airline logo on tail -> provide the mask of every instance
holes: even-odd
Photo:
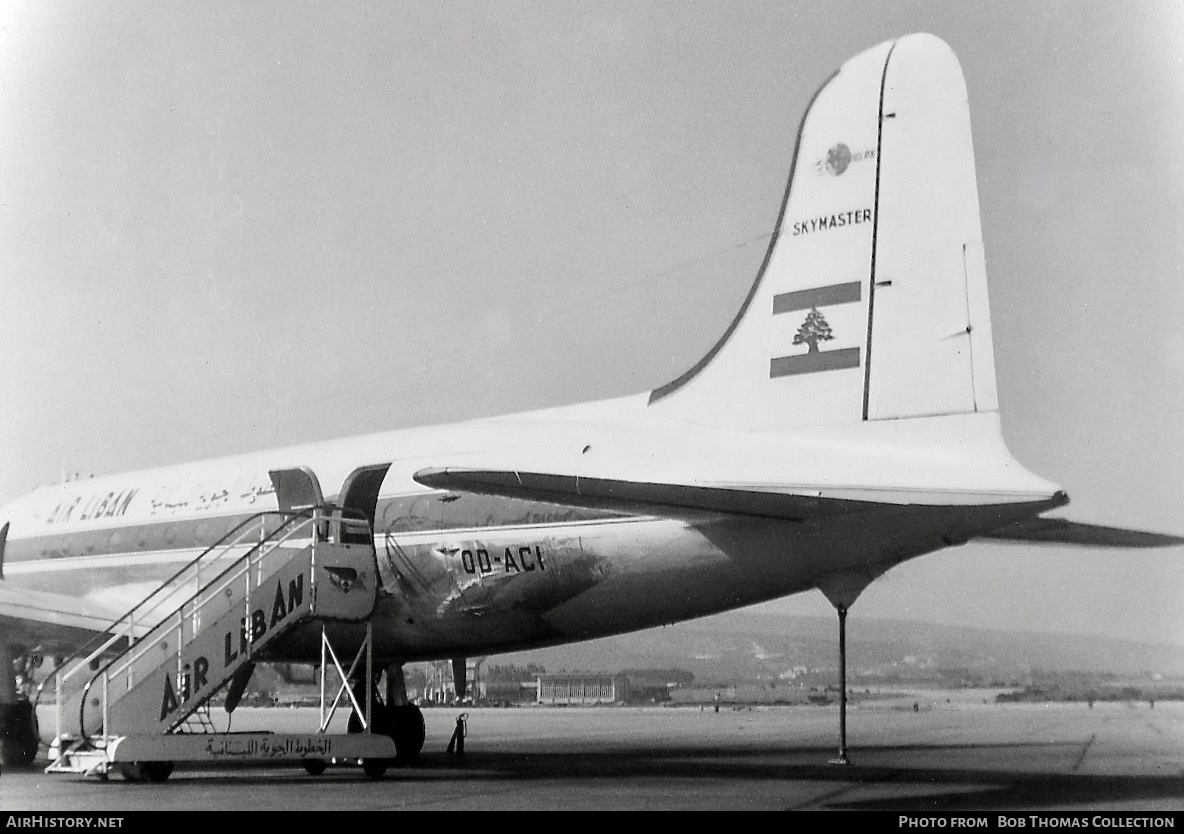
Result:
[[[861,298],[861,283],[856,281],[779,294],[773,297],[773,317],[785,316],[786,320],[799,323],[790,345],[807,347],[805,352],[771,358],[770,378],[860,367],[860,348],[856,346],[822,348],[823,343],[832,341],[849,342],[856,338],[854,333],[847,333],[852,322],[849,311],[856,310]],[[837,334],[821,308],[840,310],[839,316],[846,326]]]
[[[818,175],[828,174],[832,176],[840,176],[847,170],[851,163],[875,158],[875,150],[867,150],[853,153],[847,145],[841,142],[830,148],[824,158],[817,160],[814,164],[815,170]]]

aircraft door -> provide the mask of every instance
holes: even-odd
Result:
[[[375,525],[376,504],[380,488],[391,464],[385,463],[356,469],[346,479],[342,487],[340,504],[342,509],[362,514],[373,529]],[[346,528],[342,530],[342,543],[373,543],[363,533]]]
[[[315,473],[304,466],[290,469],[268,471],[274,488],[279,510],[287,512],[323,505],[324,501],[319,481]]]

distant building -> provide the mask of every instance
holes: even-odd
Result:
[[[456,689],[451,662],[446,661],[433,661],[425,673],[425,682],[420,692],[420,697],[426,702],[439,704],[451,704],[456,702]],[[486,699],[486,687],[481,674],[481,665],[486,658],[481,658],[466,660],[466,673],[465,702],[478,703]]]
[[[607,704],[623,702],[626,698],[628,687],[626,675],[621,674],[613,675],[602,673],[559,673],[557,674],[539,674],[536,679],[536,702],[540,704]]]
[[[537,702],[537,681],[485,681],[484,686],[484,698],[486,703],[497,705],[528,704]]]
[[[671,693],[678,688],[691,685],[695,679],[691,672],[679,669],[625,669],[620,673],[626,678],[627,688],[625,695],[625,703],[638,704],[664,703],[671,700]]]

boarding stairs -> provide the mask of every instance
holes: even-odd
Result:
[[[368,774],[379,777],[396,752],[390,736],[369,732],[370,695],[356,696],[347,683],[371,678],[371,630],[368,621],[377,602],[378,580],[370,523],[328,506],[294,511],[271,511],[250,517],[188,564],[57,670],[56,678],[58,731],[48,772],[105,776],[112,768],[166,778],[174,761],[303,761],[312,773],[311,761],[362,760]],[[275,643],[299,627],[321,625],[322,669],[331,661],[343,683],[329,705],[322,673],[321,721],[315,733],[291,734],[216,732],[209,715],[209,698],[226,688],[228,713],[235,708],[254,667]],[[325,630],[325,623],[365,623],[364,637],[350,638],[356,653],[348,671],[342,666]],[[359,715],[364,733],[332,736],[326,731],[339,704],[346,702]],[[62,720],[77,706],[78,735],[64,736]]]

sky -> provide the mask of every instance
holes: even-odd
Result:
[[[931,31],[951,44],[966,74],[975,145],[1004,436],[1018,460],[1068,491],[1067,518],[1184,534],[1184,153],[1184,7],[1178,3],[644,2],[99,2],[0,3],[0,503],[71,473],[101,474],[354,434],[479,417],[648,391],[683,373],[719,338],[749,290],[777,216],[799,122],[812,93],[844,60],[877,43],[912,31]],[[1132,552],[970,544],[905,563],[869,587],[851,612],[852,637],[862,616],[1184,643],[1184,549]],[[831,611],[820,594],[804,594],[760,609],[816,615]]]

